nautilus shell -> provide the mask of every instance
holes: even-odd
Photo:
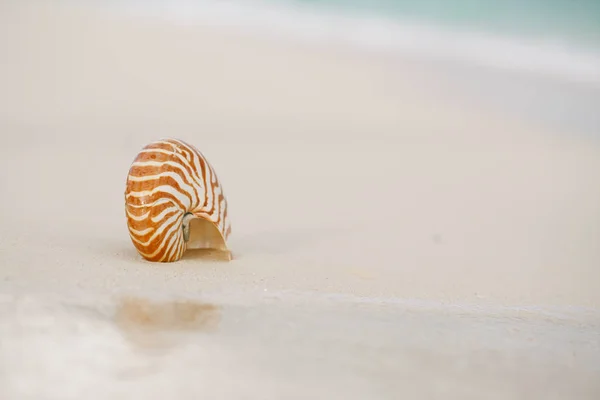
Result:
[[[128,175],[125,193],[125,203],[128,230],[134,246],[144,259],[155,262],[172,262],[180,260],[187,249],[212,249],[226,255],[225,259],[230,260],[231,256],[226,243],[231,231],[227,213],[227,202],[221,185],[214,170],[207,160],[194,146],[177,139],[163,139],[148,144],[139,152],[131,165]]]

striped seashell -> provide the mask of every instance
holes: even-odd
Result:
[[[231,231],[227,213],[227,201],[215,172],[204,156],[195,147],[180,140],[170,138],[153,142],[147,145],[138,153],[129,170],[125,193],[127,225],[132,242],[141,256],[148,261],[161,262],[171,262],[178,261],[187,249],[212,249],[225,254],[226,261],[232,258],[226,244]]]

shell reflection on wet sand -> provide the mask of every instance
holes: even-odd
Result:
[[[130,342],[136,346],[145,348],[152,347],[170,347],[176,343],[171,342],[180,333],[196,331],[207,332],[214,332],[219,326],[221,315],[221,310],[219,306],[213,304],[191,301],[174,301],[158,302],[140,298],[130,297],[121,300],[117,305],[115,316],[115,322]]]

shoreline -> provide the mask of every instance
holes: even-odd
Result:
[[[561,37],[546,37],[496,31],[487,31],[480,28],[439,25],[430,20],[399,19],[373,14],[364,15],[348,9],[304,4],[282,4],[257,1],[247,3],[234,1],[226,4],[219,3],[192,5],[174,4],[170,6],[164,4],[139,6],[131,3],[104,9],[93,4],[80,4],[82,10],[96,9],[96,11],[126,18],[140,19],[187,28],[199,27],[235,31],[239,34],[252,36],[260,40],[272,40],[306,45],[313,47],[329,46],[380,56],[400,55],[405,57],[477,67],[502,73],[519,73],[532,76],[545,75],[550,79],[556,79],[592,85],[600,91],[600,43],[576,43]]]
[[[153,16],[140,16],[103,8],[97,5],[79,3],[70,5],[40,5],[32,7],[24,14],[18,5],[7,6],[19,11],[20,15],[41,16],[44,12],[67,21],[86,20],[92,23],[102,20],[123,27],[131,23],[135,28],[128,33],[162,31],[189,43],[194,38],[204,37],[219,40],[224,39],[229,43],[244,43],[250,48],[255,46],[277,52],[283,50],[282,55],[299,52],[341,63],[363,64],[362,68],[368,69],[377,68],[380,72],[388,75],[387,81],[394,86],[399,80],[403,86],[409,82],[398,77],[406,71],[419,80],[412,87],[414,95],[418,95],[418,88],[429,82],[428,89],[432,89],[435,81],[437,94],[445,96],[448,102],[459,102],[462,108],[476,108],[491,118],[511,120],[531,126],[535,130],[560,135],[581,136],[583,140],[599,141],[600,117],[593,105],[600,102],[600,86],[592,83],[533,70],[496,67],[439,55],[409,52],[397,52],[371,48],[365,48],[335,40],[316,42],[292,35],[279,35],[275,32],[268,32],[242,25],[230,26],[224,21],[211,24],[202,19],[188,24]]]

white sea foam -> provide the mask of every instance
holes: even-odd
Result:
[[[465,30],[449,29],[412,21],[400,21],[379,16],[360,15],[325,9],[287,4],[278,5],[256,1],[197,1],[181,0],[173,2],[160,1],[142,2],[134,0],[119,4],[122,10],[136,14],[164,18],[182,24],[196,24],[224,26],[247,29],[257,32],[318,43],[339,43],[373,51],[410,54],[473,63],[483,66],[512,70],[548,74],[568,79],[600,84],[600,53],[590,48],[577,48],[562,42],[529,38],[518,38]]]

